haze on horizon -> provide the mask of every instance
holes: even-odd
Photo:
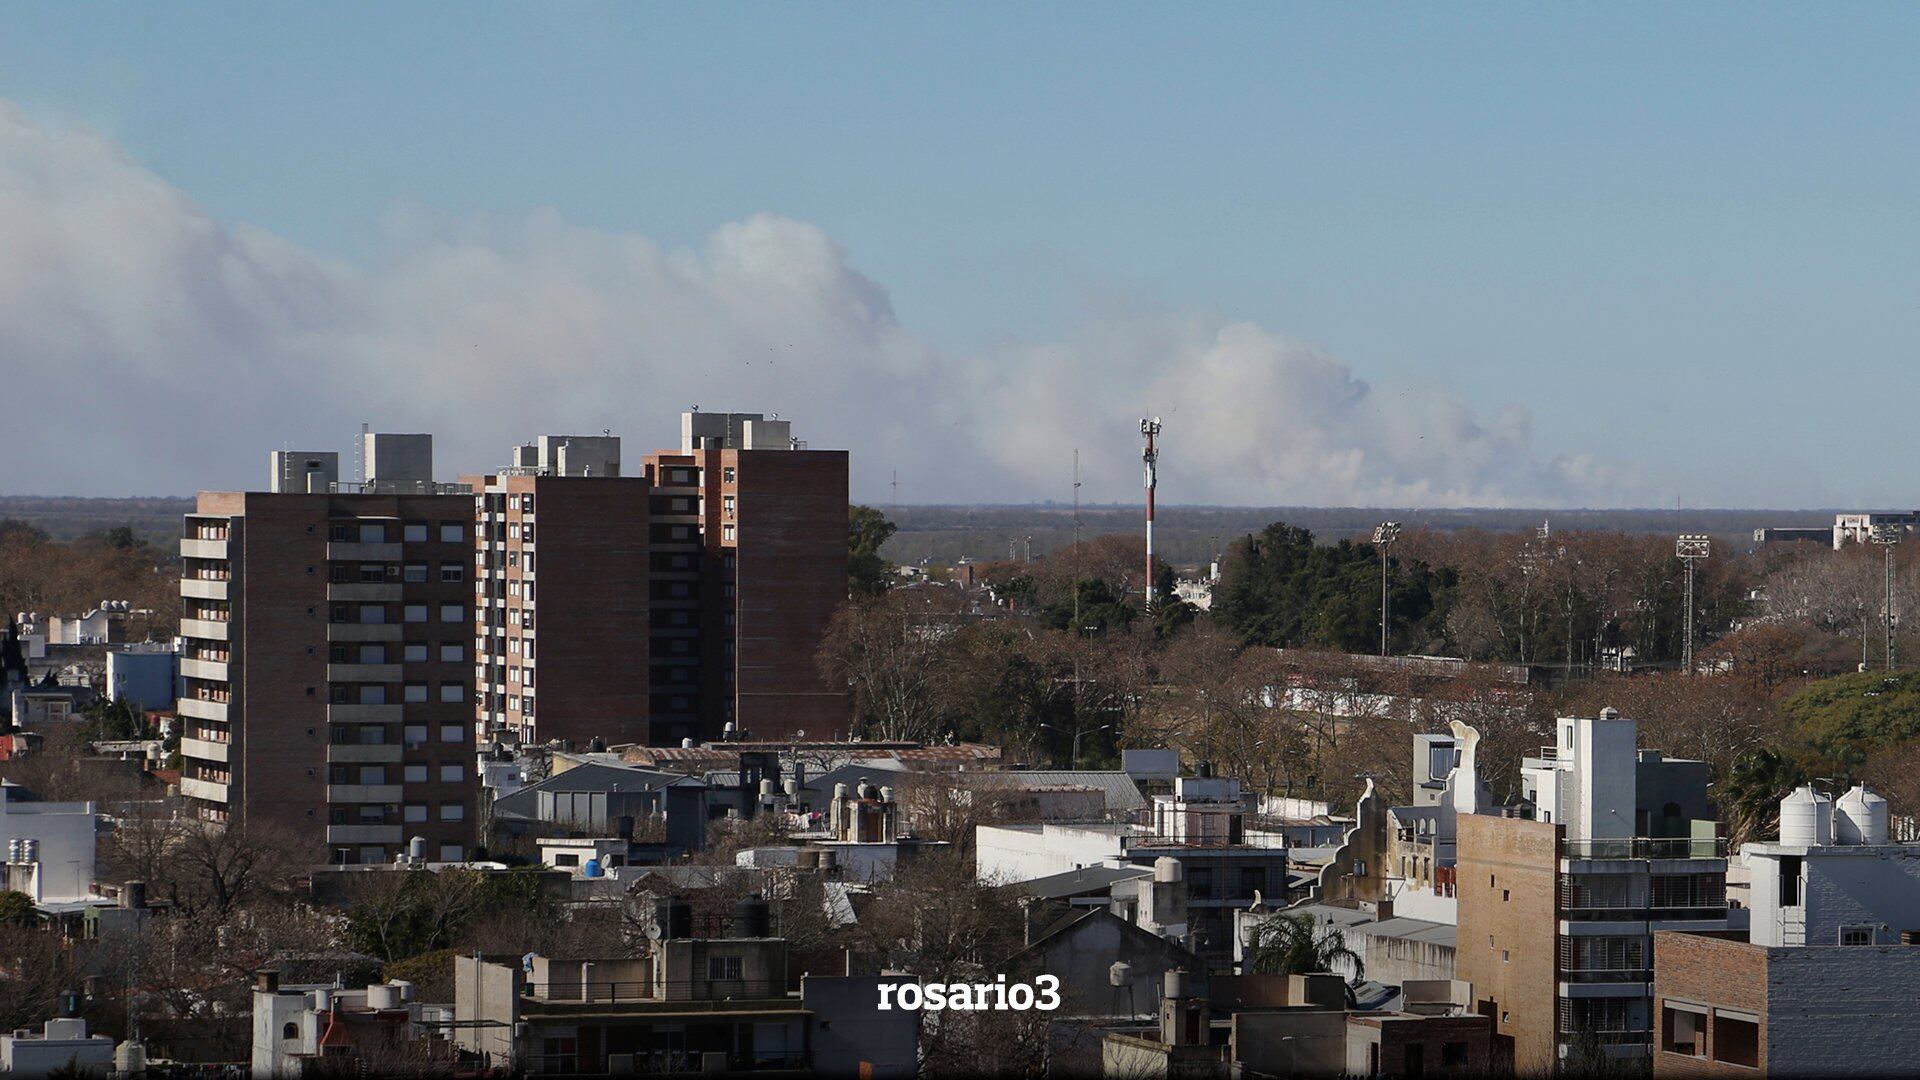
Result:
[[[1068,502],[1077,448],[1089,504],[1138,497],[1137,418],[1163,416],[1162,494],[1189,506],[1908,506],[1920,453],[1903,435],[1917,390],[1920,146],[1909,136],[1920,10],[1902,6],[1385,9],[1218,7],[1105,19],[1101,8],[571,7],[560,13],[418,6],[15,9],[0,40],[0,396],[15,457],[0,494],[136,495],[260,485],[271,448],[347,449],[357,427],[434,431],[443,476],[503,465],[508,445],[542,433],[615,431],[635,453],[673,442],[684,407],[779,412],[812,444],[853,450],[855,498],[923,504]]]

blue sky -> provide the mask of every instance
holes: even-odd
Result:
[[[1919,388],[1919,7],[1882,5],[1490,6],[1180,5],[229,5],[11,7],[0,42],[0,94],[39,126],[93,128],[227,229],[262,229],[320,258],[378,266],[418,238],[395,220],[513,220],[545,207],[576,227],[697,251],[720,226],[764,214],[816,226],[885,296],[902,329],[950,365],[979,363],[1057,341],[1094,354],[1106,328],[1148,316],[1250,324],[1340,360],[1379,391],[1445,395],[1488,419],[1517,408],[1530,420],[1524,451],[1541,459],[1587,454],[1633,475],[1602,490],[1496,478],[1450,487],[1461,499],[1774,506],[1916,502],[1906,406]],[[1297,500],[1284,473],[1250,501],[1342,501],[1335,480],[1301,481]],[[968,484],[917,461],[924,499],[977,496]],[[1049,498],[1047,484],[1015,469],[1009,490]],[[1354,498],[1397,491],[1404,460],[1390,483],[1355,482]],[[861,432],[850,422],[821,433],[860,452]]]

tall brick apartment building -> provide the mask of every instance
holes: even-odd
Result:
[[[846,588],[847,453],[809,450],[791,438],[789,423],[754,414],[685,413],[680,450],[648,454],[639,475],[623,475],[618,437],[547,436],[515,449],[510,467],[452,485],[433,482],[430,436],[363,434],[361,482],[340,483],[337,453],[275,452],[268,492],[203,492],[182,533],[184,793],[208,820],[242,817],[315,830],[335,863],[386,861],[417,836],[435,858],[464,858],[473,843],[475,746],[602,739],[667,744],[719,737],[730,723],[742,737],[842,739],[848,724],[848,695],[819,674],[814,657]]]
[[[510,744],[603,739],[667,744],[719,737],[729,723],[743,736],[777,740],[804,731],[811,738],[843,738],[848,724],[848,696],[821,676],[814,660],[830,619],[846,595],[847,453],[806,449],[792,438],[789,423],[753,413],[683,413],[680,448],[647,454],[638,473],[623,471],[617,437],[548,436],[516,449],[510,468],[471,480],[482,541],[476,552],[476,710],[483,739]]]
[[[326,848],[329,862],[385,862],[414,836],[427,840],[429,857],[460,860],[471,848],[475,815],[470,691],[472,504],[466,489],[432,482],[430,436],[363,435],[367,482],[340,485],[336,453],[275,452],[269,492],[203,492],[184,524],[182,552],[182,791],[202,818],[273,823]]]

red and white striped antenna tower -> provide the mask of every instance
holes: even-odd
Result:
[[[1145,447],[1143,451],[1143,465],[1146,505],[1146,608],[1151,612],[1155,602],[1154,556],[1153,537],[1155,510],[1155,494],[1157,486],[1157,452],[1155,440],[1162,428],[1160,417],[1140,420],[1140,430],[1145,440]]]

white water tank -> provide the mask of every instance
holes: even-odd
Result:
[[[1832,802],[1827,796],[1804,784],[1780,801],[1780,843],[1788,845],[1825,845],[1832,842]]]
[[[1843,844],[1882,845],[1890,843],[1890,808],[1887,800],[1862,784],[1854,787],[1843,795],[1836,803],[1833,826],[1835,842]]]
[[[1166,856],[1156,858],[1153,867],[1153,878],[1155,882],[1166,883],[1179,882],[1184,878],[1184,866],[1178,859]]]

